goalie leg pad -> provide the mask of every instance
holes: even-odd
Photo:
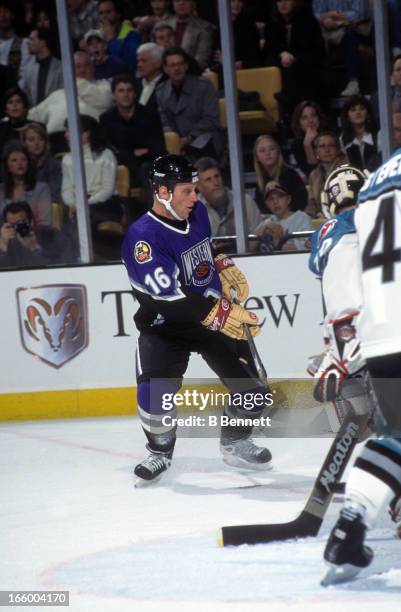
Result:
[[[384,440],[368,440],[350,472],[346,487],[346,497],[363,505],[366,509],[366,521],[369,526],[373,526],[377,518],[392,501],[396,497],[401,496],[401,443],[391,439]]]

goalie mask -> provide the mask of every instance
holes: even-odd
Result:
[[[154,162],[150,174],[150,179],[153,193],[158,201],[178,220],[182,220],[172,207],[171,203],[175,186],[179,183],[197,183],[199,179],[197,170],[194,167],[185,157],[177,155],[168,155],[158,157]],[[170,194],[168,199],[161,198],[158,192],[161,186],[165,186]]]
[[[356,206],[358,194],[367,177],[362,171],[357,168],[347,165],[341,165],[329,174],[325,182],[321,195],[322,210],[325,217],[329,219],[336,215],[342,208],[349,206]]]

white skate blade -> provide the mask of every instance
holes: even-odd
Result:
[[[135,480],[134,481],[134,488],[147,488],[152,487],[160,482],[162,478],[163,474],[161,474],[155,478],[151,480],[149,480],[143,479],[135,475],[134,476]]]
[[[239,457],[234,455],[226,455],[222,454],[222,458],[225,463],[231,467],[243,469],[249,471],[266,471],[271,470],[273,466],[271,460],[267,462],[263,463],[250,463]]]
[[[324,587],[344,583],[350,581],[358,575],[364,568],[359,567],[349,564],[345,564],[340,566],[331,565],[329,569],[320,584]]]

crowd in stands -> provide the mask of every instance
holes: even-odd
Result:
[[[67,0],[72,40],[90,223],[96,253],[101,258],[101,243],[123,235],[126,225],[148,209],[152,201],[147,174],[154,158],[173,150],[188,157],[199,170],[199,197],[208,209],[216,251],[234,251],[236,245],[219,240],[222,236],[235,236],[233,194],[230,188],[227,137],[220,98],[225,98],[222,64],[222,49],[216,0]],[[249,250],[267,252],[305,249],[305,238],[287,238],[293,231],[308,231],[322,215],[320,193],[329,172],[346,161],[363,170],[373,171],[381,164],[381,141],[375,73],[375,41],[371,0],[231,0],[235,67],[240,70],[273,66],[280,71],[282,86],[275,96],[278,106],[278,119],[270,133],[243,134],[244,149],[249,151],[247,172],[255,177],[253,186],[247,188],[245,207],[249,233],[258,236],[249,242]],[[0,267],[78,261],[75,183],[69,140],[66,94],[64,87],[55,0],[0,0]],[[389,34],[392,67],[390,76],[394,147],[401,146],[401,0],[387,0],[390,15]],[[121,166],[128,177],[123,194],[119,181]]]

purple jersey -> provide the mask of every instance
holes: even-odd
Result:
[[[189,292],[205,297],[219,298],[221,294],[221,283],[215,267],[210,241],[210,224],[205,206],[199,200],[190,214],[186,227],[182,224],[183,229],[178,229],[177,224],[169,224],[150,211],[131,225],[125,237],[122,248],[122,259],[127,269],[131,284],[135,291],[148,296],[159,303],[185,300]]]

